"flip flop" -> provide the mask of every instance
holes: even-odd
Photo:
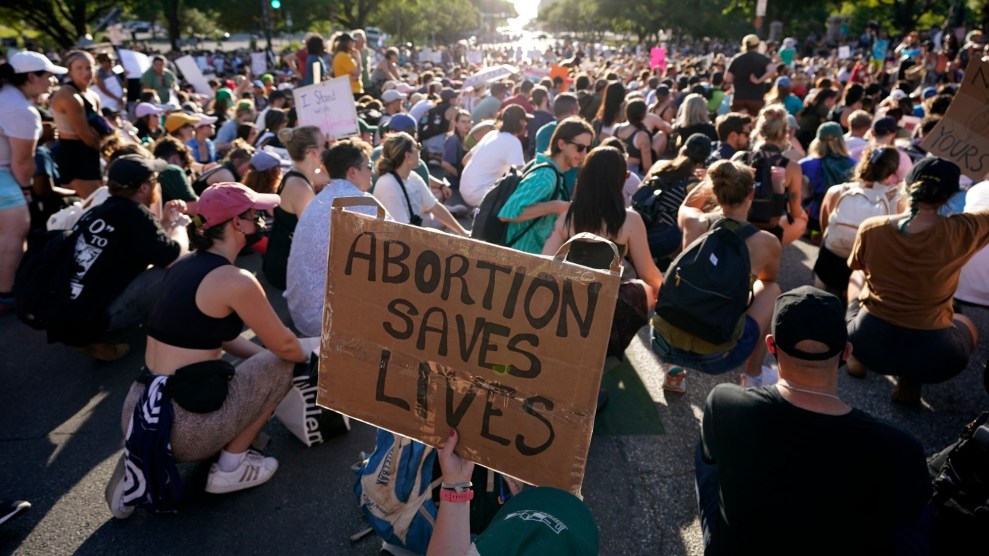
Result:
[[[663,384],[663,390],[669,392],[677,394],[684,394],[686,391],[685,378],[686,380],[686,370],[681,367],[671,367],[666,373]]]

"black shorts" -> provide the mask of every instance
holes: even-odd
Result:
[[[53,154],[59,170],[59,183],[63,185],[68,184],[74,180],[102,180],[99,151],[90,147],[81,141],[72,139],[60,139],[55,146]]]
[[[818,257],[813,268],[815,275],[830,289],[836,291],[846,291],[848,284],[851,275],[851,271],[847,265],[847,260],[829,250],[823,246],[820,246]]]
[[[891,324],[862,309],[861,302],[856,299],[849,303],[846,313],[846,325],[855,358],[872,371],[882,374],[899,376],[923,383],[938,383],[948,380],[964,370],[975,347],[975,342],[968,327],[956,320],[949,328],[930,330],[909,329]]]

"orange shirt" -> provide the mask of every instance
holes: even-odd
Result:
[[[921,232],[907,235],[900,232],[889,216],[872,217],[862,223],[847,263],[852,270],[864,270],[867,282],[859,297],[864,307],[875,316],[894,325],[917,330],[931,330],[951,327],[953,316],[952,299],[958,284],[960,270],[967,260],[989,242],[989,212],[940,217],[934,226]]]

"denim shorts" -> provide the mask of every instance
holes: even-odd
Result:
[[[672,347],[654,330],[652,334],[652,349],[664,363],[672,364],[709,374],[721,374],[740,367],[753,352],[760,338],[760,329],[758,323],[746,314],[743,333],[734,347],[726,352],[702,355]]]
[[[0,210],[8,209],[20,206],[26,205],[26,200],[19,184],[14,178],[10,171],[5,169],[0,169]]]

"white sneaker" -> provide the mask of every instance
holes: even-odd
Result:
[[[223,472],[216,463],[212,464],[205,488],[206,492],[219,494],[232,492],[258,486],[268,481],[278,468],[278,461],[274,458],[265,456],[252,450],[248,450],[240,465],[231,472]]]
[[[778,382],[778,371],[776,368],[767,366],[762,366],[762,371],[760,375],[756,376],[752,376],[747,373],[743,373],[741,376],[741,385],[745,388],[758,388],[775,384]]]

